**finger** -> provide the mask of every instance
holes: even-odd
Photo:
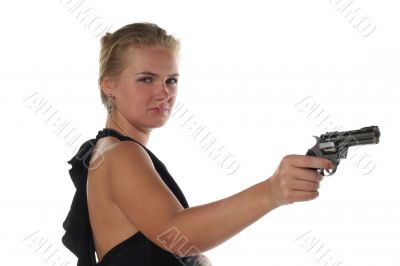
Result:
[[[300,155],[289,155],[284,158],[287,158],[293,166],[304,168],[308,168],[319,169],[317,168],[329,169],[333,168],[332,162],[328,159],[314,156]]]
[[[319,189],[320,185],[320,183],[311,181],[294,179],[293,181],[292,179],[291,186],[292,190],[301,191],[307,191],[311,192],[316,191]]]
[[[312,169],[300,168],[295,168],[291,174],[294,179],[305,180],[309,181],[318,182],[322,180],[323,178],[321,174],[316,170]]]
[[[292,191],[292,195],[291,198],[292,202],[308,201],[316,198],[319,196],[319,192],[317,191],[311,191],[313,192],[307,191]]]

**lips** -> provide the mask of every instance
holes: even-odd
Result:
[[[152,108],[151,109],[151,110],[155,109],[161,111],[169,110],[170,109],[166,106],[168,105],[159,105],[159,106]]]
[[[165,107],[160,107],[162,108],[158,107],[154,107],[156,108],[152,108],[149,110],[156,110],[160,112],[170,111],[169,110],[169,109]]]

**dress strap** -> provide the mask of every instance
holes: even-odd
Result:
[[[111,128],[103,128],[103,129],[98,131],[98,133],[96,137],[96,141],[97,140],[103,137],[112,136],[117,138],[122,141],[128,140],[133,141],[137,143],[143,147],[147,152],[149,150],[142,144],[138,141],[128,136],[127,136],[116,130]]]

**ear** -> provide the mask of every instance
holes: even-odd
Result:
[[[106,95],[109,95],[113,93],[114,91],[114,81],[110,78],[105,76],[101,82],[101,87],[103,91]]]

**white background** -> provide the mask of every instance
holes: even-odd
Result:
[[[398,154],[399,148],[398,101],[400,52],[398,2],[394,1],[255,1],[78,1],[59,1],[9,1],[0,11],[1,32],[0,69],[2,92],[1,116],[3,125],[0,133],[3,140],[0,245],[2,265],[64,265],[76,265],[76,258],[61,244],[62,226],[75,190],[69,176],[67,162],[76,152],[56,131],[64,121],[80,135],[79,144],[95,136],[105,123],[106,112],[101,103],[97,85],[99,42],[99,32],[86,26],[97,16],[96,23],[113,31],[129,23],[147,21],[157,23],[182,41],[178,102],[200,123],[233,155],[240,168],[230,175],[190,137],[190,128],[177,116],[172,117],[164,127],[154,130],[147,146],[162,160],[185,194],[191,207],[218,200],[238,192],[271,176],[284,154],[303,154],[315,143],[311,136],[322,134],[338,125],[344,130],[358,129],[365,126],[378,125],[382,134],[380,144],[360,147],[356,152],[362,156],[359,160],[344,160],[335,175],[323,179],[318,199],[282,207],[274,210],[224,243],[205,253],[215,265],[332,265],[399,266],[400,232]],[[32,97],[46,101],[47,110],[35,108]],[[90,9],[91,14],[85,22],[77,13]],[[367,161],[376,168],[366,174]],[[318,105],[319,117],[308,108]],[[350,9],[359,16],[351,21]],[[347,3],[349,8],[341,12],[340,7]],[[80,2],[80,7],[74,12],[72,7]],[[365,36],[375,26],[374,32]]]

